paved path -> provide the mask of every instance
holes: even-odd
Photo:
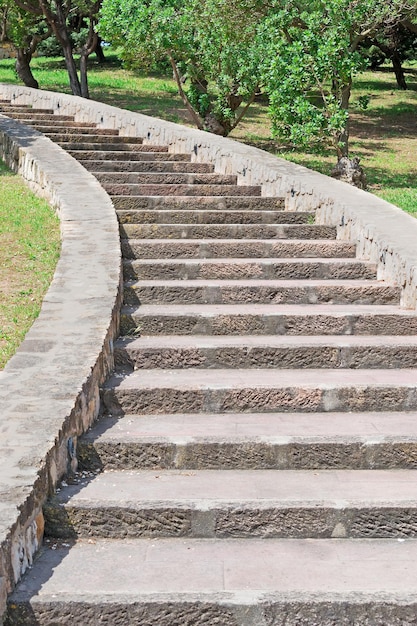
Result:
[[[401,625],[416,624],[417,467],[417,350],[417,314],[399,307],[400,287],[377,280],[375,265],[355,259],[355,243],[337,242],[335,227],[314,224],[314,212],[285,212],[282,199],[261,196],[261,187],[237,185],[235,177],[217,174],[210,163],[193,163],[189,154],[170,154],[164,147],[143,145],[140,138],[120,137],[117,132],[18,107],[2,107],[8,114],[37,127],[94,173],[113,200],[119,216],[125,280],[125,303],[121,313],[122,335],[114,347],[117,367],[102,391],[102,420],[79,443],[79,470],[46,505],[46,541],[39,558],[10,599],[7,624],[123,624],[184,626]]]

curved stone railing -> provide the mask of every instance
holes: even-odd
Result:
[[[0,85],[0,97],[12,98],[16,103],[32,103],[38,107],[52,108],[60,113],[75,115],[77,121],[92,121],[104,127],[119,129],[122,135],[144,136],[146,143],[169,145],[171,152],[192,151],[195,161],[209,161],[214,163],[217,172],[238,174],[239,180],[249,184],[262,184],[263,195],[285,195],[287,208],[293,210],[317,209],[317,219],[318,223],[338,225],[338,238],[358,241],[358,257],[379,263],[379,277],[394,280],[402,286],[402,306],[414,309],[417,305],[417,221],[396,207],[370,194],[325,176],[271,155],[252,147],[204,132],[123,110],[97,102],[58,93],[31,90],[25,87],[10,85]]]
[[[0,375],[0,394],[3,408],[0,420],[0,578],[0,616],[4,605],[5,595],[30,561],[42,534],[42,501],[68,466],[76,435],[85,430],[98,413],[99,386],[112,366],[112,338],[116,332],[120,289],[120,256],[116,220],[110,200],[97,182],[72,158],[40,134],[0,116],[0,156],[36,190],[49,199],[61,216],[62,252],[53,283],[45,299],[41,314],[15,356]],[[262,185],[263,195],[285,196],[287,210],[316,209],[318,223],[338,225],[338,238],[357,240],[359,257],[378,263],[378,277],[395,281],[402,286],[402,306],[415,309],[417,302],[417,221],[395,207],[369,194],[251,147],[200,131],[68,95],[3,84],[0,88],[0,97],[18,104],[31,104],[37,108],[51,108],[61,114],[75,115],[76,121],[91,121],[102,127],[119,129],[122,135],[143,136],[146,143],[168,145],[171,152],[192,152],[194,161],[213,161],[218,172],[237,174],[240,182]]]
[[[43,534],[42,504],[72,461],[77,436],[87,429],[98,415],[100,386],[113,366],[112,341],[117,332],[120,303],[121,258],[117,219],[110,199],[94,177],[69,155],[41,134],[0,115],[0,157],[27,181],[32,189],[47,199],[58,213],[61,227],[61,253],[53,280],[44,300],[41,312],[18,350],[0,374],[0,621],[5,608],[6,595],[31,562]]]

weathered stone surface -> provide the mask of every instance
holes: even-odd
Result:
[[[120,228],[122,237],[153,239],[169,238],[186,239],[206,239],[215,238],[251,239],[255,238],[264,239],[294,239],[298,238],[305,239],[333,239],[335,234],[335,227],[322,226],[310,224],[271,225],[251,224],[247,225],[233,224],[212,224],[208,225],[176,224],[170,225],[166,224],[122,224]],[[159,189],[147,190],[143,187],[144,196],[151,191],[155,193]],[[175,190],[169,190],[161,187],[161,192],[164,191],[176,194]],[[186,189],[177,186],[178,194]],[[213,195],[213,189],[207,189],[207,194]],[[221,195],[221,189],[217,188],[219,195]],[[202,191],[202,185],[197,190]]]
[[[349,279],[374,279],[376,275],[376,268],[355,260],[331,261],[305,261],[295,260],[291,262],[281,262],[269,259],[261,260],[248,259],[239,259],[215,260],[210,259],[194,260],[173,259],[169,261],[163,260],[146,260],[124,261],[123,267],[125,280],[185,279],[190,280],[203,278],[208,280],[255,279],[285,280],[296,279],[328,279],[332,280]]]
[[[230,257],[234,258],[253,257],[257,258],[268,257],[280,258],[287,257],[309,257],[322,256],[327,258],[332,257],[354,257],[354,247],[350,244],[329,240],[320,240],[319,243],[313,240],[306,240],[302,242],[295,240],[282,240],[277,242],[273,240],[250,241],[246,240],[210,240],[130,239],[122,238],[121,242],[124,259],[184,258],[213,258]]]
[[[97,121],[100,129],[57,124],[51,136],[60,141],[115,193],[166,194],[168,185],[175,195],[113,196],[122,223],[123,248],[129,258],[176,260],[125,265],[125,277],[142,283],[126,285],[122,328],[135,336],[153,335],[162,345],[115,350],[120,371],[102,393],[108,410],[117,416],[129,412],[145,423],[120,439],[101,433],[96,442],[89,436],[79,450],[85,476],[104,469],[98,480],[72,487],[72,499],[53,502],[45,509],[48,533],[64,537],[83,535],[91,541],[89,554],[70,542],[52,546],[50,564],[28,578],[10,602],[10,620],[26,611],[26,623],[124,623],[247,626],[362,623],[370,626],[408,623],[416,592],[404,579],[414,581],[416,520],[412,472],[405,478],[399,467],[416,468],[417,440],[410,417],[417,406],[414,339],[417,334],[415,226],[380,201],[293,166],[237,145],[232,160],[224,140],[90,103],[39,92],[30,98],[76,116],[82,125]],[[50,344],[39,356],[35,336],[26,354],[17,355],[14,370],[35,366],[41,370],[38,381],[51,380],[60,361]],[[98,412],[98,390],[84,394],[63,432],[64,441],[77,419],[87,429],[90,415]],[[29,566],[32,557],[24,552],[43,524],[37,498],[38,527],[29,515],[22,528],[18,557]],[[68,449],[61,449],[50,469],[52,479],[40,474],[38,492],[44,493],[68,464]],[[26,381],[32,399],[18,407],[30,420],[32,429],[44,427],[31,403],[37,382]],[[206,332],[218,340],[262,337],[265,343],[202,345],[199,338]],[[117,483],[115,468],[129,469],[134,481],[130,495]],[[37,455],[28,445],[21,454],[21,471],[34,467]],[[378,483],[378,467],[397,468],[392,483]],[[94,299],[90,267],[85,268],[83,298]],[[58,275],[52,307],[67,289],[66,275]],[[170,429],[145,428],[152,417],[166,424],[168,411],[174,423]],[[355,248],[370,263],[333,261],[331,257],[354,256]],[[50,393],[51,400],[70,396],[70,387],[64,383]],[[192,334],[188,344],[170,344],[169,333]],[[310,428],[299,416],[318,423],[327,412],[327,430]],[[181,420],[198,421],[194,434],[177,428]],[[233,422],[216,432],[210,421],[222,416]],[[221,536],[219,543],[190,542],[186,537],[210,537]],[[116,537],[151,537],[152,541],[125,544]],[[87,501],[91,484],[102,484],[101,496]],[[64,360],[69,374],[78,370],[76,357]],[[49,134],[53,120],[38,119],[37,126]],[[13,86],[13,98],[26,98],[26,90]],[[380,420],[357,419],[379,409]],[[264,489],[284,490],[275,501]],[[111,340],[105,347],[106,358],[114,359]],[[389,305],[400,299],[411,311]],[[256,414],[262,430],[246,420]],[[180,491],[194,483],[194,497]],[[338,475],[333,488],[322,482]],[[166,482],[170,469],[176,472],[172,484]],[[314,342],[321,335],[329,338],[328,344]],[[89,587],[92,571],[99,580]],[[379,215],[377,229],[369,216]],[[213,467],[199,484],[195,479]],[[63,420],[55,420],[54,436]],[[98,205],[91,223],[100,218]],[[353,468],[349,478],[340,469]],[[52,357],[50,368],[42,359]]]

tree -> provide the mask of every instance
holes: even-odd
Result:
[[[52,30],[47,26],[43,17],[31,14],[18,7],[12,0],[0,0],[0,13],[2,21],[2,27],[1,42],[9,41],[16,52],[16,72],[25,85],[34,88],[39,88],[38,82],[33,75],[30,65],[33,56],[40,42],[50,36]]]
[[[271,8],[262,26],[261,33],[266,51],[263,76],[271,99],[271,113],[274,133],[279,137],[295,145],[308,146],[315,143],[330,143],[336,148],[338,159],[349,156],[348,108],[353,77],[364,68],[364,60],[358,49],[360,43],[367,37],[373,36],[381,29],[395,25],[410,8],[403,0],[391,0],[383,3],[378,0],[336,0],[286,1],[276,0]]]
[[[96,34],[94,30],[95,21],[101,0],[79,0],[73,2],[69,0],[12,0],[19,8],[35,17],[44,18],[62,48],[69,77],[70,88],[74,95],[88,97],[87,69],[86,60],[89,54],[94,50],[96,42]],[[71,33],[68,23],[70,12],[80,13],[88,18],[89,22],[88,38],[81,52],[81,64],[80,71],[81,79],[79,78],[73,52],[73,44],[71,38]]]
[[[198,128],[224,135],[228,134],[242,119],[257,92],[259,79],[260,52],[256,45],[257,16],[264,5],[258,0],[151,0],[144,1],[130,0],[104,0],[98,26],[99,35],[121,47],[122,58],[128,66],[144,68],[159,60],[166,59],[170,62],[179,93],[193,121]]]

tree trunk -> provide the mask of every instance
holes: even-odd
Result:
[[[391,55],[391,59],[398,87],[401,90],[407,90],[407,84],[405,78],[405,76],[400,57],[396,51]]]
[[[16,48],[16,59],[15,68],[18,75],[20,79],[21,79],[25,86],[37,89],[39,88],[39,83],[34,77],[30,68],[30,64],[32,57],[32,53],[22,48]]]
[[[338,158],[347,157],[349,156],[349,121],[347,120],[344,128],[337,139],[337,148]],[[341,98],[340,102],[342,110],[348,111],[351,92],[352,81],[350,78],[349,82],[343,86],[341,93]]]
[[[87,58],[88,58],[86,54],[81,53],[80,60],[80,76],[81,94],[83,98],[89,99],[89,93],[87,73]]]
[[[81,85],[78,77],[77,70],[72,50],[72,45],[66,23],[66,15],[63,4],[63,0],[55,0],[55,8],[56,12],[52,13],[49,4],[44,0],[38,0],[47,21],[51,27],[54,34],[62,47],[67,70],[69,78],[70,87],[73,95],[81,96]]]
[[[81,86],[80,81],[78,77],[77,70],[74,58],[72,52],[72,46],[69,38],[65,38],[65,44],[61,37],[60,42],[62,46],[66,65],[69,78],[70,87],[73,95],[82,96]]]
[[[103,49],[101,45],[102,40],[98,35],[97,38],[97,42],[94,51],[97,57],[99,64],[105,63],[106,61],[106,57],[105,57]]]

